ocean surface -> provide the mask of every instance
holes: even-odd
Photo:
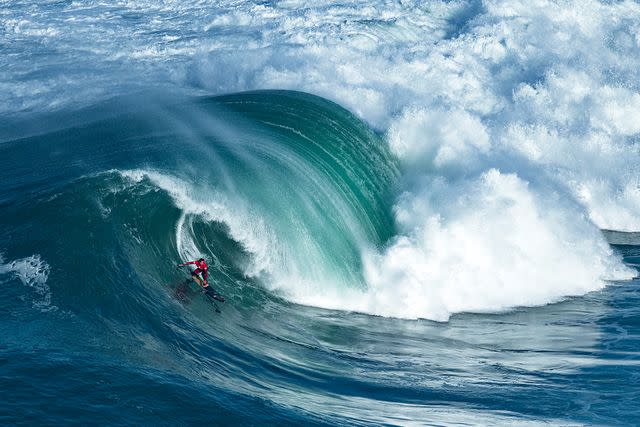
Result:
[[[0,1],[0,425],[638,425],[640,415],[640,4],[633,1],[260,1],[232,0]],[[177,264],[204,256],[210,265],[210,282],[227,300],[211,302]]]

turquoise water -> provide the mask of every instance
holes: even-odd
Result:
[[[640,424],[639,361],[640,172],[638,159],[640,64],[637,30],[640,8],[635,2],[352,1],[348,2],[250,1],[24,1],[0,3],[0,248],[0,424],[13,425],[304,425],[631,425]],[[212,303],[176,264],[203,256],[209,261],[211,282],[227,301]]]

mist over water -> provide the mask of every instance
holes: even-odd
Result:
[[[637,245],[632,232],[640,231],[639,135],[640,131],[640,5],[633,1],[394,1],[218,1],[0,1],[0,332],[7,342],[0,346],[1,386],[15,391],[1,413],[35,413],[42,422],[64,423],[65,403],[57,403],[49,414],[38,409],[48,396],[33,393],[26,378],[46,378],[70,401],[91,399],[89,414],[106,414],[116,424],[121,409],[127,423],[149,423],[160,418],[176,422],[367,424],[536,424],[634,424],[638,418],[637,367]],[[218,314],[173,265],[200,256],[208,257],[215,286],[229,299]],[[215,417],[186,397],[194,394],[217,410]],[[72,370],[77,383],[51,374],[60,369]],[[82,388],[98,378],[95,395]]]

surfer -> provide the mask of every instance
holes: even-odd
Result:
[[[204,290],[207,296],[221,302],[225,302],[225,298],[221,295],[217,293],[215,289],[208,284],[208,266],[204,258],[199,259],[194,261],[188,262],[182,264],[178,264],[178,267],[182,267],[190,265],[195,265],[196,269],[191,273],[193,280],[200,284]],[[202,277],[198,276],[201,275]]]
[[[194,280],[200,284],[206,291],[209,285],[207,281],[208,275],[208,266],[204,258],[200,258],[200,259],[182,264],[178,264],[178,267],[183,267],[189,265],[196,265],[196,268],[191,274]],[[201,274],[202,278],[198,275]]]

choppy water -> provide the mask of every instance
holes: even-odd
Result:
[[[0,227],[0,422],[7,424],[374,424],[484,425],[553,424],[630,425],[639,421],[638,283],[640,210],[638,179],[638,5],[632,2],[605,3],[379,2],[304,5],[293,2],[24,2],[0,3],[0,54]],[[209,258],[212,281],[228,302],[213,306],[174,264],[201,256]]]

